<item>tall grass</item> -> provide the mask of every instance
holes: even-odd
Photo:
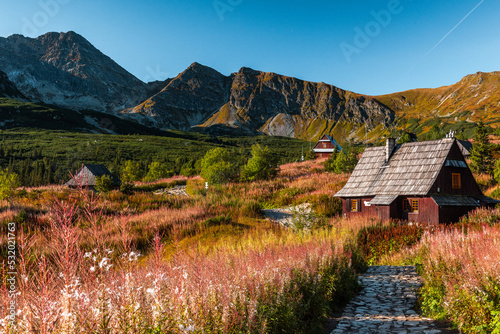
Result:
[[[212,186],[206,191],[200,178],[169,179],[155,184],[137,184],[141,191],[127,195],[116,191],[100,196],[83,189],[73,191],[52,188],[27,190],[16,198],[16,208],[1,215],[3,223],[20,216],[19,255],[20,280],[17,301],[17,326],[8,328],[7,314],[0,310],[0,329],[6,333],[255,333],[321,333],[324,316],[347,301],[357,290],[357,273],[364,269],[364,262],[352,243],[348,226],[342,226],[341,218],[333,218],[323,227],[300,233],[289,231],[265,221],[260,214],[261,207],[293,203],[310,202],[327,216],[334,215],[336,208],[324,199],[341,186],[346,177],[321,173],[321,164],[308,162],[283,166],[275,180]],[[153,194],[149,192],[159,187],[176,185],[185,182],[190,198]],[[3,279],[2,287],[5,293],[6,283]]]
[[[422,240],[421,248],[422,268],[422,275],[426,282],[422,292],[421,307],[425,314],[438,318],[450,319],[465,333],[500,333],[500,229],[484,225],[481,230],[471,230],[466,235],[458,229],[443,231],[434,234],[426,233]]]
[[[37,254],[27,270],[28,276],[22,287],[22,293],[18,298],[17,327],[8,328],[4,319],[0,327],[7,333],[87,333],[94,332],[117,333],[183,333],[187,331],[198,333],[272,333],[281,332],[312,333],[321,331],[323,317],[327,311],[347,301],[357,289],[356,271],[363,264],[350,248],[344,248],[345,239],[340,238],[332,240],[332,235],[323,231],[306,235],[290,234],[283,238],[271,233],[219,248],[207,255],[201,250],[177,252],[170,261],[163,261],[163,248],[160,235],[156,233],[152,242],[153,254],[142,261],[139,253],[127,250],[125,245],[120,249],[98,249],[85,253],[78,249],[75,230],[66,224],[73,208],[69,203],[64,217],[57,220],[51,233],[58,240],[52,256]],[[28,254],[33,250],[23,249]]]

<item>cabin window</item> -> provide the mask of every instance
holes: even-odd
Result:
[[[461,187],[461,174],[459,173],[452,173],[452,188],[455,189],[460,189]]]
[[[319,157],[322,158],[322,153],[319,153]]]
[[[351,202],[351,212],[358,212],[358,200],[356,199],[352,199]]]
[[[419,200],[417,199],[412,199],[411,202],[411,211],[414,212],[418,212],[419,210]]]
[[[402,205],[404,213],[405,212],[409,212],[411,211],[410,200],[406,199],[403,199]]]
[[[327,144],[325,143],[323,143],[323,148],[327,148]]]

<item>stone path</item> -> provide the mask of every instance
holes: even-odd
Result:
[[[172,188],[167,188],[158,190],[153,193],[156,195],[160,195],[164,194],[176,196],[189,196],[186,191],[186,186],[184,185],[179,185]]]
[[[294,227],[294,215],[304,215],[304,221],[308,221],[310,217],[308,217],[312,211],[310,203],[304,203],[299,205],[286,208],[276,209],[263,209],[262,211],[267,218],[272,221],[285,227]]]
[[[421,317],[414,310],[417,299],[417,292],[421,285],[421,280],[414,266],[399,267],[393,266],[372,266],[360,279],[363,289],[359,295],[352,299],[350,303],[345,307],[341,317],[337,319],[338,323],[336,328],[330,334],[365,333],[420,333],[424,334],[457,333],[459,331],[451,331],[445,328],[442,323],[438,323],[431,319]]]

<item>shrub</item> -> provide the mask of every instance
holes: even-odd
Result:
[[[144,179],[148,182],[159,180],[159,179],[169,177],[173,175],[173,172],[168,170],[166,165],[159,162],[152,162],[148,167],[148,172]]]
[[[14,194],[14,190],[18,187],[19,183],[17,174],[13,173],[9,173],[6,169],[4,170],[0,170],[0,200],[8,200]]]
[[[122,180],[124,183],[128,182],[139,181],[141,177],[141,173],[140,164],[137,162],[129,160],[126,160],[124,164],[122,171]]]
[[[356,152],[353,151],[349,152],[344,151],[338,152],[334,152],[324,163],[325,170],[331,172],[338,174],[352,172],[356,166],[357,162]]]
[[[242,207],[239,213],[243,216],[253,218],[260,218],[262,215],[262,208],[260,204],[256,201],[252,201],[245,203]]]
[[[216,148],[207,152],[201,162],[201,176],[208,182],[217,184],[224,183],[228,182],[236,178],[238,173],[233,159],[230,152],[228,150],[221,148]]]
[[[120,186],[120,191],[125,194],[130,194],[134,188],[134,184],[132,182],[122,181],[121,185]]]
[[[107,175],[103,175],[100,177],[96,178],[96,190],[100,192],[106,193],[112,190],[114,186],[113,180],[112,180],[111,176]]]
[[[415,226],[405,225],[397,225],[385,226],[378,225],[367,227],[359,231],[356,238],[360,250],[370,264],[376,263],[377,260],[382,256],[390,253],[399,251],[405,247],[413,246],[418,243],[423,233],[423,228]]]
[[[260,144],[252,145],[252,150],[251,152],[252,156],[247,163],[243,168],[241,174],[242,179],[249,181],[253,181],[257,180],[268,179],[276,176],[278,172],[277,164],[278,158],[276,154],[270,150],[267,146],[263,148]]]

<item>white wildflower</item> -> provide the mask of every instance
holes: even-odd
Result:
[[[90,271],[93,272],[95,272],[96,269],[93,265],[91,268],[90,266]]]
[[[109,259],[107,258],[103,258],[99,264],[99,268],[102,268],[108,265],[108,263]]]
[[[90,258],[92,254],[92,252],[87,252],[84,254],[84,258]]]

